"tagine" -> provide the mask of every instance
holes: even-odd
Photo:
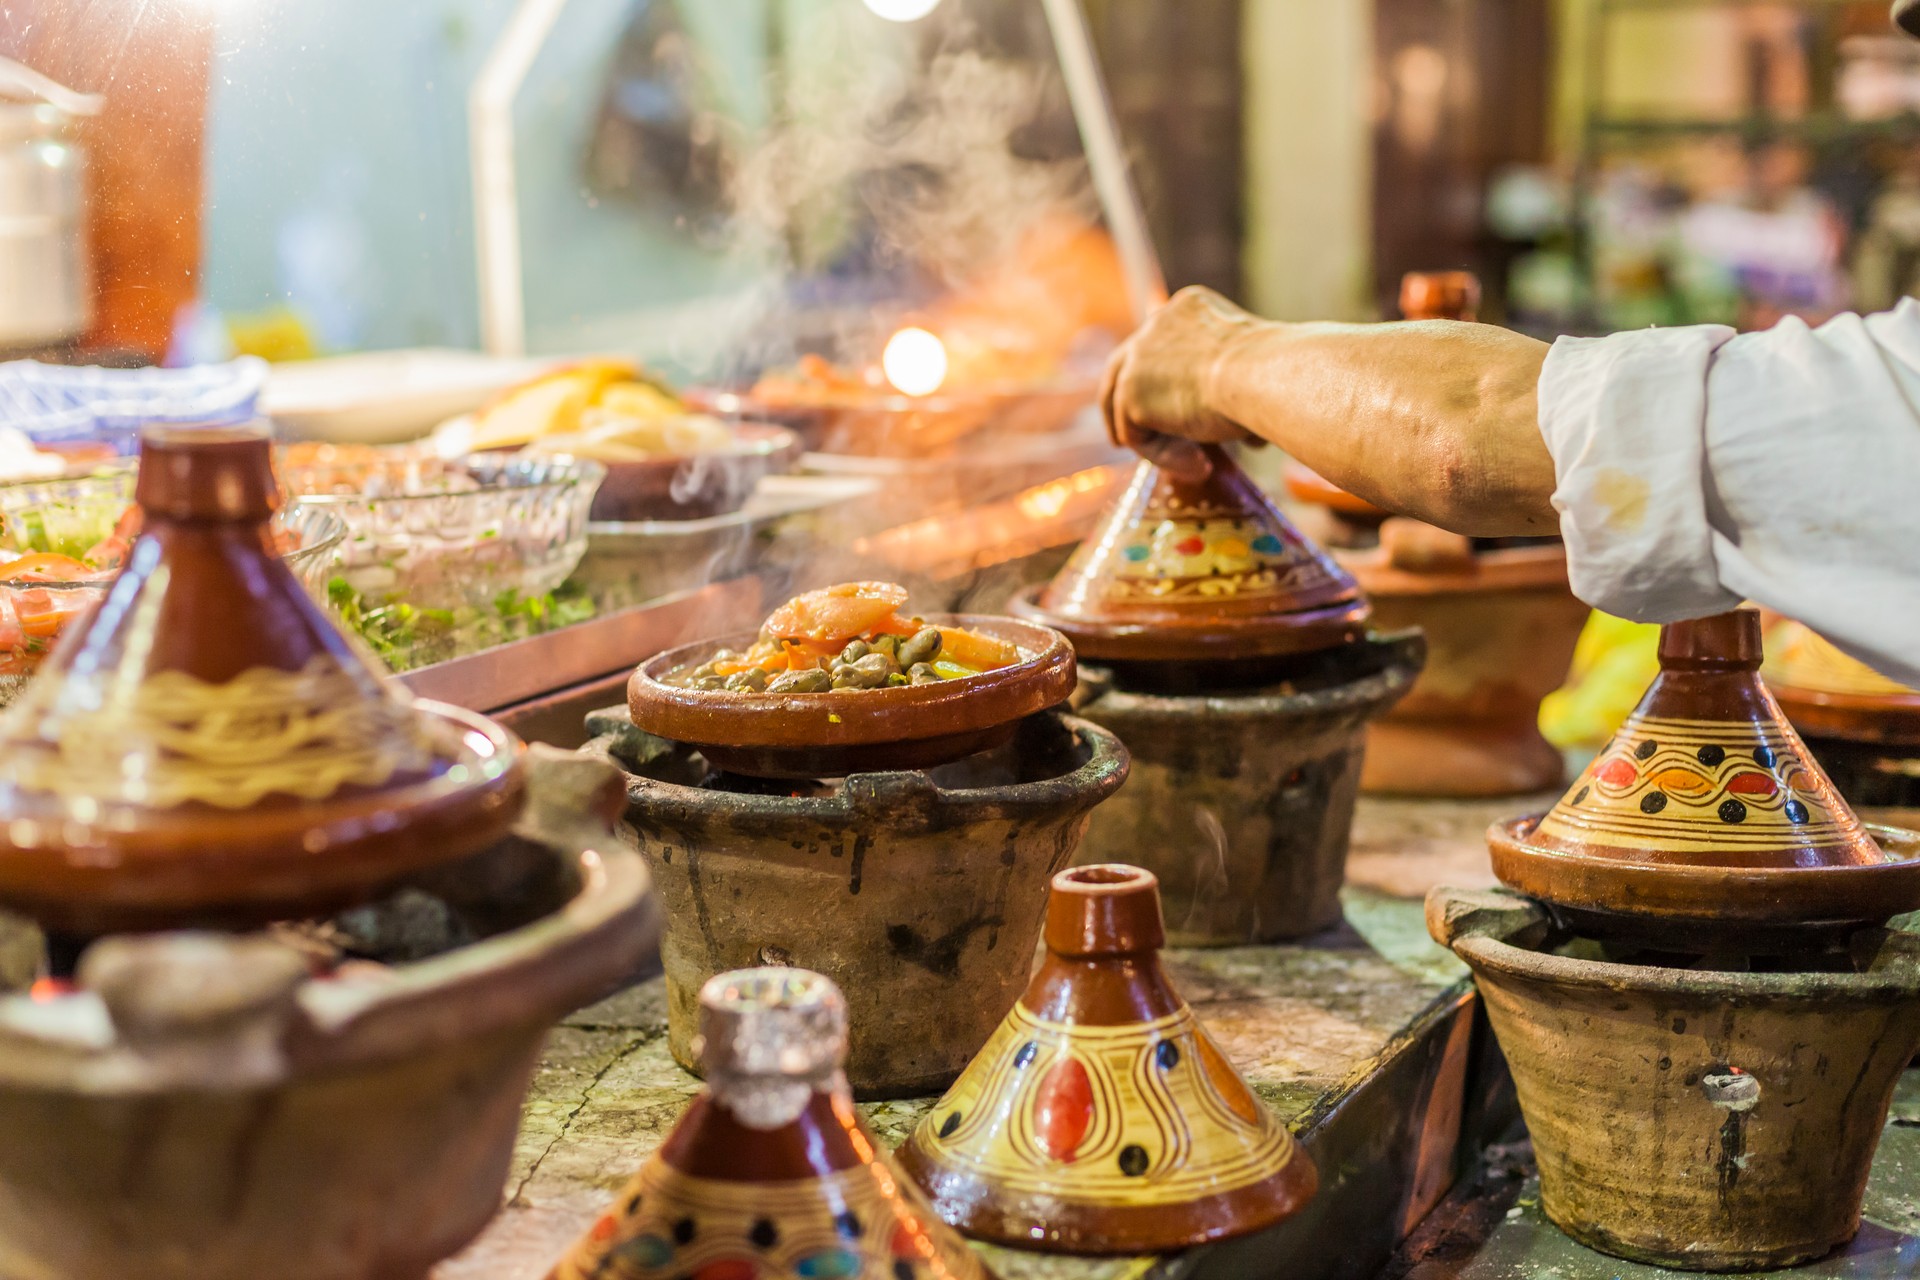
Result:
[[[969,1247],[933,1214],[916,1188],[899,1174],[855,1112],[841,1067],[847,1052],[847,1012],[839,991],[825,976],[798,969],[770,967],[718,974],[701,988],[699,1052],[708,1086],[617,1200],[549,1274],[549,1280],[663,1280],[683,1276],[718,1277],[798,1276],[832,1280],[985,1280],[988,1274]]]
[[[1597,933],[1652,930],[1679,950],[1708,949],[1726,937],[1780,929],[1792,935],[1878,923],[1920,905],[1920,834],[1864,825],[1827,778],[1760,679],[1761,631],[1757,612],[1742,610],[1663,628],[1659,651],[1661,674],[1613,740],[1546,815],[1498,823],[1488,831],[1495,872],[1504,882]]]
[[[102,606],[73,629],[0,726],[0,900],[58,932],[81,935],[187,925],[242,924],[323,912],[364,900],[408,873],[464,856],[506,834],[523,793],[517,742],[502,729],[463,710],[413,702],[348,641],[275,552],[268,524],[281,502],[265,428],[166,427],[146,431],[136,493],[145,524]]]
[[[751,776],[806,778],[834,777],[870,769],[915,769],[951,761],[1008,741],[1020,719],[1066,700],[1076,679],[1073,653],[1061,637],[1045,628],[1002,618],[901,615],[908,593],[895,583],[844,583],[798,596],[775,610],[754,637],[702,642],[660,655],[637,669],[629,684],[629,706],[635,726],[663,738],[693,746],[718,767]]]
[[[900,1155],[905,1170],[926,1190],[939,1214],[968,1234],[1016,1246],[1079,1253],[1157,1253],[1261,1229],[1296,1213],[1317,1189],[1317,1170],[1277,1117],[1254,1096],[1164,973],[1157,957],[1165,938],[1156,879],[1137,867],[1096,865],[1062,872],[1053,879],[1044,935],[1046,956],[1024,995],[958,1081],[918,1125]]]
[[[1207,446],[1204,479],[1182,478],[1142,461],[1131,482],[1058,576],[1016,598],[1013,612],[1066,633],[1086,666],[1079,714],[1116,732],[1136,760],[1132,784],[1095,814],[1084,849],[1087,859],[1144,865],[1159,877],[1179,946],[1236,945],[1303,937],[1335,924],[1367,725],[1408,690],[1424,658],[1418,635],[1376,636],[1368,631],[1370,608],[1353,576],[1302,534],[1220,446]]]

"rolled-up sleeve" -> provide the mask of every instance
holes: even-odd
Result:
[[[1556,465],[1558,509],[1575,593],[1606,613],[1659,623],[1720,612],[1748,599],[1804,621],[1845,650],[1905,683],[1920,685],[1920,306],[1909,299],[1894,311],[1873,317],[1843,316],[1815,329],[1791,319],[1764,333],[1741,334],[1720,325],[1637,331],[1596,339],[1561,339],[1551,351],[1540,382],[1540,426]]]

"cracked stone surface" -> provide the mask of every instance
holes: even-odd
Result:
[[[1169,952],[1166,959],[1174,981],[1262,1099],[1292,1120],[1364,1073],[1382,1049],[1466,971],[1426,936],[1421,909],[1425,892],[1436,880],[1472,884],[1487,876],[1482,832],[1493,815],[1516,811],[1513,803],[1465,806],[1436,820],[1429,804],[1362,800],[1356,844],[1364,833],[1368,873],[1344,893],[1346,922],[1303,945]],[[433,1280],[536,1280],[661,1142],[700,1086],[667,1053],[664,984],[656,978],[580,1012],[555,1028],[532,1086],[502,1213],[477,1243],[436,1270]],[[1002,1280],[1126,1280],[1143,1272],[1153,1259],[1076,1259],[979,1246]],[[899,1145],[935,1099],[865,1104],[860,1110],[883,1143]],[[1395,862],[1393,831],[1416,833],[1405,858]]]

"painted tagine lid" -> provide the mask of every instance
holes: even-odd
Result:
[[[1846,741],[1908,746],[1920,744],[1920,692],[1882,675],[1842,651],[1801,623],[1784,619],[1769,631],[1762,675],[1795,727],[1818,738],[1836,738]]]
[[[1710,929],[1716,923],[1810,924],[1878,921],[1920,906],[1920,869],[1912,860],[1913,834],[1864,826],[1835,789],[1760,680],[1761,636],[1758,613],[1744,610],[1663,627],[1659,648],[1661,673],[1611,742],[1545,816],[1496,824],[1489,832],[1495,873],[1511,887],[1553,905],[1582,912],[1692,919]]]
[[[1053,580],[1015,600],[1014,612],[1065,633],[1083,659],[1122,661],[1237,660],[1304,653],[1337,646],[1360,634],[1369,609],[1353,577],[1299,531],[1219,445],[1204,448],[1212,469],[1203,481],[1184,480],[1144,462],[1098,526]]]
[[[1157,955],[1165,939],[1156,877],[1130,865],[1072,868],[1054,877],[1045,926],[1046,958],[1025,994],[961,1077],[915,1130],[899,1157],[908,1174],[927,1190],[940,1215],[968,1234],[1016,1246],[1072,1253],[1125,1254],[1160,1252],[1260,1229],[1290,1216],[1310,1199],[1318,1185],[1315,1167],[1277,1117],[1256,1099],[1164,974]]]
[[[145,527],[102,603],[60,646],[0,722],[0,900],[56,931],[81,935],[193,925],[247,924],[331,911],[369,898],[407,873],[466,855],[506,835],[523,799],[518,740],[487,720],[460,710],[414,701],[351,642],[279,559],[268,523],[281,501],[264,426],[150,428],[144,436],[136,492]]]
[[[830,979],[802,969],[762,968],[718,974],[700,990],[700,1031],[694,1045],[709,1086],[613,1204],[550,1273],[549,1280],[669,1280],[675,1276],[730,1280],[796,1276],[832,1280],[985,1280],[988,1274],[968,1246],[935,1216],[914,1184],[901,1177],[857,1116],[842,1070],[848,1025],[843,998]]]

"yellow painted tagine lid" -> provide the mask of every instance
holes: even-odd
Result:
[[[900,1154],[901,1165],[927,1192],[940,1215],[969,1235],[1028,1248],[1074,1253],[1133,1254],[1161,1252],[1256,1230],[1288,1218],[1312,1197],[1317,1171],[1281,1121],[1254,1096],[1163,972],[1157,956],[1164,939],[1157,879],[1139,868],[1111,865],[1070,869],[1054,877],[1045,928],[1046,956],[1031,985],[986,1045],[914,1132]]]

